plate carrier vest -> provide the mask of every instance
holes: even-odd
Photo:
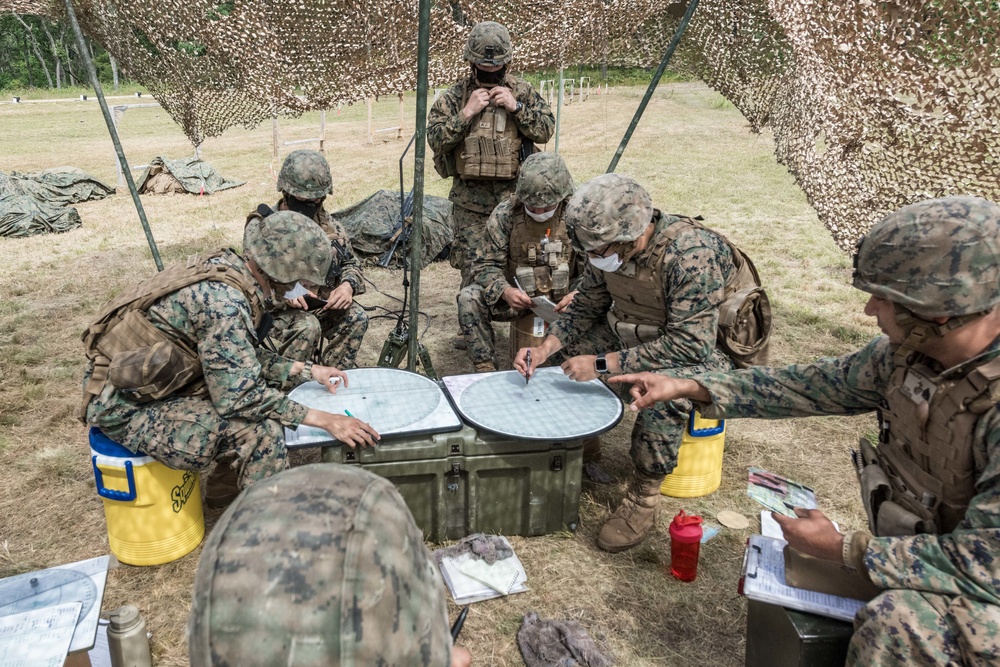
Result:
[[[522,142],[520,133],[514,120],[504,107],[489,105],[475,116],[471,121],[471,128],[467,136],[454,150],[455,169],[459,177],[469,180],[504,180],[516,178],[520,164],[519,155]],[[473,90],[471,80],[466,84],[461,103],[463,109]],[[509,87],[513,91],[516,80],[509,74],[501,85]]]
[[[888,407],[880,413],[880,443],[876,449],[864,438],[861,443],[862,466],[859,472],[863,500],[872,532],[879,536],[897,536],[921,533],[947,533],[953,531],[961,521],[975,492],[975,481],[986,465],[985,454],[974,446],[973,433],[980,416],[1000,404],[1000,356],[981,364],[960,378],[942,378],[921,362],[923,355],[915,354],[909,358],[917,360],[893,370],[886,396]]]
[[[82,403],[78,415],[82,421],[86,421],[86,410],[93,397],[100,395],[109,379],[109,368],[117,356],[166,342],[178,356],[180,363],[174,376],[156,386],[148,396],[140,396],[139,400],[159,399],[182,392],[190,396],[206,392],[198,353],[181,340],[180,336],[160,329],[146,319],[146,311],[159,299],[183,288],[205,280],[221,281],[242,292],[250,306],[254,327],[259,326],[264,310],[256,280],[226,263],[211,260],[236,257],[231,249],[190,256],[186,262],[173,265],[127,290],[105,305],[82,335],[86,356],[93,364],[93,370],[84,390]]]
[[[527,215],[522,204],[518,203],[513,206],[511,215],[512,225],[508,248],[507,279],[513,284],[512,278],[516,278],[522,289],[530,296],[547,296],[556,303],[569,292],[572,253],[570,240],[564,218],[565,203],[561,202],[552,218],[543,222],[536,222]]]
[[[750,258],[724,236],[689,217],[672,215],[675,219],[660,233],[641,259],[633,259],[614,273],[604,272],[605,282],[614,302],[606,317],[612,330],[629,348],[652,341],[664,335],[664,326],[667,318],[662,269],[667,250],[682,232],[690,228],[704,229],[721,238],[731,250],[735,269],[725,283],[723,303],[719,307],[718,343],[739,368],[766,362],[771,326],[771,313],[768,299],[760,285],[759,275]],[[663,214],[656,209],[653,220],[661,218]]]

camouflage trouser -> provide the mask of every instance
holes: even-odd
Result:
[[[253,422],[243,419],[222,419],[209,400],[193,397],[176,397],[143,405],[123,427],[112,429],[102,428],[108,437],[131,449],[135,448],[171,468],[182,470],[204,470],[214,461],[229,463],[237,471],[238,485],[242,488],[286,469],[286,452],[283,426],[275,420]]]
[[[923,666],[996,665],[1000,659],[1000,607],[957,596],[938,595],[911,590],[890,590],[880,595],[866,605],[855,618],[855,633],[851,641],[846,664],[851,667]]]
[[[687,399],[665,402],[661,402],[639,412],[631,436],[630,457],[639,471],[651,476],[671,474],[677,464],[678,453],[693,404]],[[606,322],[600,322],[567,351],[573,355],[616,351],[626,347],[614,334]],[[709,371],[728,370],[733,367],[728,357],[717,349],[706,364],[670,369],[669,374],[674,377],[688,377]],[[621,397],[628,401],[628,386],[620,386]],[[591,341],[599,341],[596,346]]]
[[[482,247],[485,241],[486,227],[491,213],[481,213],[469,210],[455,205],[452,212],[454,227],[454,236],[449,257],[449,261],[452,267],[461,270],[461,282],[460,289],[463,289],[471,284],[471,268],[465,260],[467,248],[476,247]]]
[[[457,299],[460,329],[466,340],[469,357],[473,364],[494,361],[495,353],[495,335],[491,322],[508,322],[516,318],[516,312],[501,298],[491,308],[486,302],[485,291],[480,285],[475,283],[464,287],[458,294]]]
[[[298,361],[314,360],[322,340],[324,348],[318,360],[322,365],[348,369],[356,367],[356,358],[368,326],[368,316],[362,307],[355,301],[347,309],[309,312],[297,309],[285,309],[274,317],[274,326],[270,334],[280,355]]]

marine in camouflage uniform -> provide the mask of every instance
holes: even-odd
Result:
[[[717,345],[718,320],[727,282],[735,273],[731,248],[724,238],[706,229],[685,224],[680,218],[655,210],[647,192],[629,177],[607,173],[580,186],[567,205],[566,218],[578,249],[589,254],[589,262],[578,287],[579,292],[561,317],[553,323],[542,345],[532,350],[532,369],[554,352],[587,339],[604,343],[561,364],[567,375],[581,382],[603,374],[668,369],[688,374],[731,368],[730,358]],[[690,401],[679,400],[641,414],[632,432],[630,454],[637,472],[627,496],[601,529],[597,545],[608,551],[621,551],[639,544],[655,524],[660,502],[660,483],[676,466],[684,428],[692,408]],[[639,311],[641,327],[630,324],[637,307],[630,304],[656,304]],[[521,350],[514,365],[525,372],[525,350]],[[614,331],[610,323],[615,314],[621,323]]]
[[[449,199],[453,202],[454,238],[451,248],[450,261],[453,267],[461,270],[461,289],[471,283],[471,270],[465,259],[468,250],[482,245],[489,215],[498,204],[514,193],[521,146],[525,140],[539,144],[547,143],[554,130],[555,120],[551,110],[529,83],[508,73],[506,69],[512,58],[512,44],[508,30],[498,23],[486,21],[476,24],[470,33],[464,55],[471,65],[471,73],[443,93],[433,105],[427,122],[427,140],[434,154],[435,169],[444,178],[453,178]]]
[[[1000,207],[983,199],[953,196],[906,206],[877,224],[860,243],[853,285],[872,294],[864,313],[874,316],[885,334],[853,354],[808,364],[699,375],[692,382],[645,374],[621,377],[620,381],[633,382],[637,408],[658,400],[687,396],[700,401],[702,414],[710,418],[782,418],[818,415],[877,413],[881,427],[878,446],[861,441],[859,478],[871,530],[840,534],[819,510],[800,511],[798,519],[777,517],[792,547],[842,565],[885,590],[858,612],[847,661],[851,666],[1000,664],[1000,255]]]
[[[498,205],[490,217],[483,244],[469,248],[467,254],[473,282],[461,290],[457,298],[460,326],[465,337],[470,358],[477,372],[496,370],[495,340],[492,321],[511,321],[512,350],[516,351],[515,340],[519,337],[530,342],[534,318],[530,309],[531,297],[546,296],[557,304],[570,301],[583,269],[582,257],[572,250],[564,219],[565,204],[573,191],[572,177],[562,158],[552,153],[540,152],[528,157],[522,165],[515,193]]]
[[[323,209],[322,201],[332,190],[332,179],[328,163],[322,154],[313,150],[295,150],[285,158],[277,183],[277,189],[283,194],[273,210],[292,210],[310,217],[325,231],[331,242],[332,264],[324,281],[310,288],[318,298],[338,306],[307,311],[286,301],[274,317],[274,326],[270,335],[280,355],[298,361],[315,361],[323,365],[346,369],[356,367],[356,358],[368,326],[368,317],[364,309],[352,299],[366,291],[360,262],[353,253],[348,234],[342,225]],[[248,216],[248,220],[261,216],[259,211]]]
[[[469,666],[472,657],[465,649],[453,648],[442,579],[407,506],[392,483],[356,466],[315,464],[283,472],[262,485],[248,489],[239,496],[219,520],[205,544],[199,560],[188,627],[190,661],[193,667],[240,667],[250,665],[290,665],[323,667],[391,665],[421,667]]]
[[[294,375],[325,382],[343,375],[339,370],[285,359],[260,347],[256,332],[273,291],[286,289],[297,280],[322,280],[330,264],[329,242],[321,229],[302,215],[283,211],[251,224],[244,258],[229,249],[190,259],[188,264],[174,266],[126,291],[107,305],[84,335],[89,362],[84,381],[83,420],[134,452],[139,451],[175,469],[204,469],[217,460],[231,465],[240,488],[285,469],[284,427],[295,428],[302,423],[319,426],[351,444],[372,444],[378,435],[358,420],[305,408],[261,380],[284,382]],[[188,275],[185,286],[178,288],[169,282],[176,276]],[[145,294],[153,297],[148,306],[140,305]],[[370,436],[357,440],[358,428]],[[121,314],[138,316],[130,321]]]

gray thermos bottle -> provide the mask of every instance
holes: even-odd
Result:
[[[107,633],[112,667],[152,667],[151,656],[145,621],[135,606],[129,605],[124,605],[110,613],[110,621]]]

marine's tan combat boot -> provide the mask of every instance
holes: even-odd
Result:
[[[614,553],[627,550],[641,543],[655,523],[658,516],[661,495],[660,486],[666,475],[648,476],[636,470],[636,475],[627,494],[612,516],[607,519],[601,528],[596,544],[603,550]]]
[[[219,462],[205,481],[205,504],[209,507],[215,509],[227,507],[240,494],[237,471],[227,462]]]
[[[598,436],[584,439],[582,443],[582,455],[584,463],[596,463],[600,462],[602,458],[601,445],[601,438]]]

